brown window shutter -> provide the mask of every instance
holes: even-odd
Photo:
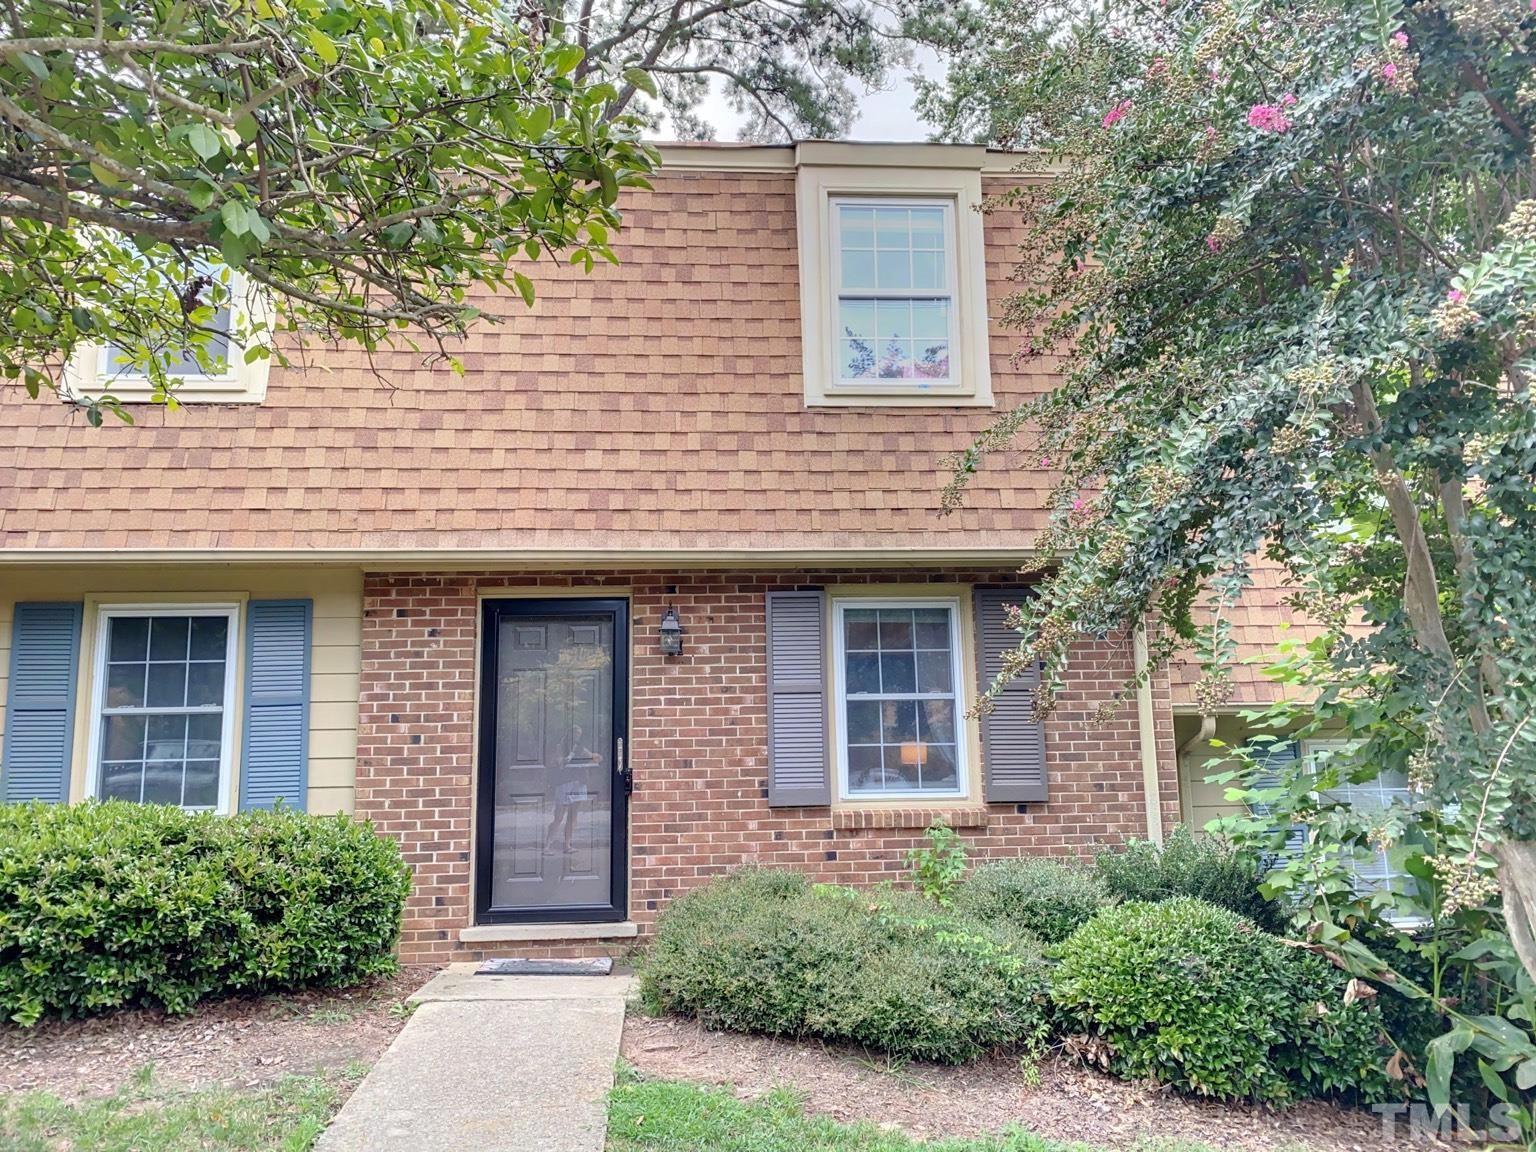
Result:
[[[1035,696],[1041,682],[1038,667],[1031,667],[1027,673],[1012,680],[997,696],[992,711],[980,718],[985,799],[989,802],[1038,802],[1048,800],[1048,789],[1043,725],[1033,716]],[[1018,647],[1021,637],[1008,627],[1004,606],[1023,603],[1033,593],[1027,588],[977,588],[974,594],[980,691],[986,692],[1002,669],[1005,655]]]
[[[831,786],[827,744],[826,653],[824,591],[775,591],[766,593],[768,704],[768,802],[771,807],[825,806],[831,803]]]

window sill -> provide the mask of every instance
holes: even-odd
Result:
[[[935,820],[942,819],[952,828],[984,828],[989,825],[990,813],[986,807],[966,805],[954,807],[877,807],[833,808],[832,813],[832,827],[840,830],[919,829],[928,828]]]
[[[995,408],[994,398],[989,394],[979,395],[972,393],[940,392],[838,392],[806,393],[805,404],[809,408],[868,407],[919,407],[923,408],[942,407],[954,408],[967,407]]]
[[[638,925],[631,921],[597,923],[545,923],[478,925],[464,928],[459,931],[458,938],[461,943],[501,943],[615,939],[634,938],[638,936]]]

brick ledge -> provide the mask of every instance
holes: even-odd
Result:
[[[840,808],[832,810],[832,825],[834,829],[845,830],[926,828],[941,816],[953,828],[986,828],[990,820],[989,810],[981,805],[951,808]]]
[[[633,921],[595,923],[550,923],[479,925],[459,929],[458,940],[462,943],[492,943],[539,942],[633,938],[638,935],[638,925]]]

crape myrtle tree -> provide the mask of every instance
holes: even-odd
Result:
[[[1272,671],[1309,703],[1251,717],[1264,734],[1234,755],[1247,766],[1224,777],[1253,816],[1228,821],[1227,831],[1279,857],[1267,888],[1290,904],[1312,943],[1431,1014],[1438,1036],[1392,1064],[1442,1106],[1469,1081],[1495,1119],[1531,1134],[1536,1082],[1532,845],[1536,835],[1536,207],[1531,150],[1536,121],[1536,4],[1531,0],[1214,0],[1092,0],[1071,4],[989,0],[988,33],[959,52],[946,90],[927,92],[926,107],[949,134],[1037,147],[1040,175],[991,210],[1024,214],[1027,236],[1006,316],[1022,330],[1019,356],[1062,356],[1063,383],[1042,400],[1004,417],[959,458],[950,503],[991,453],[1021,453],[1024,466],[1059,469],[1038,594],[1017,622],[1024,637],[1012,669],[1043,663],[1042,706],[1048,710],[1078,636],[1154,621],[1150,664],[1192,650],[1208,669],[1197,696],[1208,713],[1229,700],[1230,618],[1258,562],[1284,566],[1297,610],[1321,628],[1318,640],[1286,646]],[[1388,772],[1407,776],[1409,800],[1369,811],[1331,801],[1329,790]],[[1282,768],[1265,748],[1296,728],[1345,740],[1328,758]],[[1406,877],[1388,886],[1359,884],[1353,871],[1363,852],[1383,852]]]

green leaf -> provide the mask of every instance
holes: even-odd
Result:
[[[1474,1033],[1467,1027],[1459,1025],[1451,1031],[1436,1037],[1426,1046],[1426,1086],[1429,1099],[1438,1116],[1449,1106],[1450,1081],[1456,1055],[1466,1050],[1474,1038]]]
[[[247,206],[238,201],[227,201],[221,206],[220,213],[221,219],[228,234],[238,237],[243,237],[251,231],[250,219],[251,213]]]
[[[234,127],[236,132],[241,140],[246,143],[254,141],[260,130],[259,122],[252,112],[247,111],[236,119]]]
[[[624,81],[644,93],[652,97],[657,97],[657,88],[653,77],[647,70],[637,67],[624,69],[623,76]]]
[[[564,76],[572,72],[583,59],[586,54],[579,45],[567,44],[554,51],[551,61],[551,67],[556,76]]]
[[[89,169],[98,182],[109,188],[115,188],[123,186],[124,182],[113,172],[96,161],[90,161]]]
[[[46,81],[50,74],[47,64],[41,57],[29,52],[16,53],[16,57],[29,72],[40,81]]]
[[[311,47],[327,66],[339,63],[340,55],[334,42],[321,30],[312,26],[305,28],[305,34]]]
[[[1517,1088],[1523,1091],[1529,1091],[1536,1087],[1536,1056],[1523,1062],[1515,1069],[1515,1080]]]
[[[224,142],[222,136],[213,128],[206,124],[194,124],[187,129],[185,139],[196,155],[205,162],[221,154]]]
[[[514,283],[524,302],[527,306],[532,307],[535,301],[535,287],[530,278],[519,272],[513,271]]]

